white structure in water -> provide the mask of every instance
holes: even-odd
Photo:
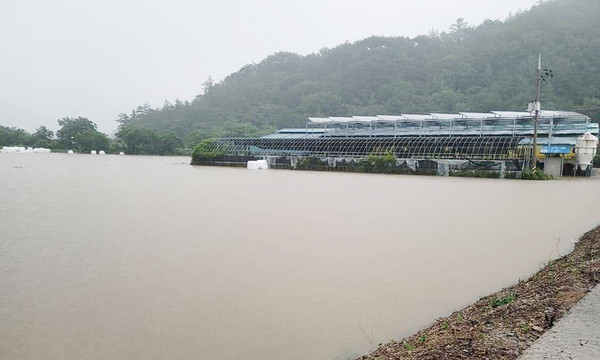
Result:
[[[97,151],[95,150],[91,150],[90,154],[92,155],[96,155],[97,153]]]
[[[74,154],[74,151],[73,150],[69,150],[68,149],[67,154]]]
[[[26,149],[23,147],[10,147],[6,146],[1,149],[0,148],[0,152],[5,153],[25,153]]]
[[[247,164],[247,169],[252,170],[264,170],[268,169],[268,165],[266,160],[257,160],[255,161],[248,161]]]
[[[21,147],[2,147],[4,148],[0,149],[0,153],[50,153],[51,151],[50,149],[44,148],[37,148],[27,147],[29,148]]]
[[[576,161],[577,165],[579,166],[580,170],[585,171],[592,163],[593,159],[596,154],[598,143],[598,138],[590,133],[591,132],[587,132],[578,138],[575,145]]]
[[[120,152],[119,155],[125,155],[125,153],[124,152]]]
[[[101,150],[97,153],[100,155],[106,155],[105,151],[103,150]]]

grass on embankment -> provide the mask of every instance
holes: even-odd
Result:
[[[473,304],[444,318],[436,320],[434,324],[404,339],[381,345],[373,352],[360,358],[361,360],[390,359],[432,360],[437,359],[515,359],[559,319],[600,281],[600,226],[583,235],[571,253],[549,263],[530,278],[479,300]]]

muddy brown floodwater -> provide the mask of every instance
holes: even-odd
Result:
[[[46,154],[0,154],[0,356],[3,360],[48,359],[286,359],[346,359],[366,353],[382,341],[404,337],[444,315],[536,271],[542,263],[573,248],[572,240],[599,223],[597,204],[600,199],[600,178],[536,182],[504,180],[403,176],[195,167],[184,157],[134,157]]]

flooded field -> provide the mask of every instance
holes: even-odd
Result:
[[[0,154],[0,358],[5,360],[48,359],[345,359],[364,354],[377,344],[409,334],[442,316],[536,271],[545,262],[569,251],[579,235],[599,223],[600,178],[580,178],[546,182],[290,171],[248,171],[244,169],[192,167],[187,157],[129,157],[49,154]]]

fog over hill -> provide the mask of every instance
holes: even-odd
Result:
[[[115,130],[117,116],[147,102],[154,107],[163,105],[164,100],[191,100],[202,91],[202,84],[210,75],[218,82],[247,64],[259,62],[269,55],[279,51],[289,51],[304,55],[329,47],[373,36],[415,36],[428,33],[431,29],[447,30],[457,17],[463,17],[471,24],[480,24],[486,19],[503,19],[521,9],[527,9],[540,0],[422,0],[418,1],[374,0],[367,2],[356,0],[305,0],[300,2],[273,0],[229,0],[211,1],[173,0],[115,0],[93,1],[63,0],[1,0],[0,8],[0,126],[20,127],[30,132],[42,125],[57,132],[57,118],[84,116],[96,123],[100,131],[110,133]]]
[[[523,110],[534,97],[534,80],[538,53],[543,53],[543,67],[553,70],[554,77],[543,83],[541,101],[544,109],[578,110],[585,107],[594,120],[600,120],[600,25],[600,2],[584,0],[541,0],[529,10],[515,12],[505,20],[487,20],[475,26],[462,18],[457,18],[447,31],[430,30],[427,35],[403,36],[375,36],[310,53],[276,52],[255,64],[251,62],[221,80],[198,80],[198,69],[184,66],[166,69],[160,59],[167,43],[181,61],[192,61],[193,55],[177,52],[178,39],[159,38],[164,42],[154,48],[152,41],[135,37],[160,33],[160,26],[151,22],[162,8],[167,19],[178,9],[186,11],[177,33],[185,33],[191,50],[208,34],[189,32],[197,14],[189,8],[164,8],[153,5],[139,9],[140,16],[132,19],[132,24],[143,22],[150,33],[131,31],[122,22],[103,37],[89,39],[83,36],[94,24],[92,15],[77,20],[74,25],[84,22],[81,38],[73,39],[75,28],[69,30],[68,35],[54,33],[58,26],[23,48],[32,47],[44,39],[41,51],[51,50],[54,35],[78,42],[80,49],[104,49],[98,42],[119,34],[128,39],[127,44],[136,44],[130,51],[112,54],[123,43],[107,44],[106,52],[90,63],[84,61],[97,52],[80,51],[64,64],[50,55],[46,67],[27,66],[43,62],[14,51],[3,54],[2,63],[16,65],[0,67],[0,75],[3,80],[0,95],[0,139],[4,145],[50,145],[56,129],[58,147],[73,146],[56,125],[58,119],[69,125],[74,120],[90,131],[80,135],[80,149],[109,141],[101,132],[114,132],[117,140],[109,142],[111,148],[136,153],[173,153],[176,148],[190,148],[205,138],[229,136],[258,136],[283,127],[304,126],[307,117],[502,110]],[[182,72],[196,94],[156,106],[156,102],[146,103],[143,98],[110,117],[109,124],[88,114],[114,107],[114,99],[131,102],[131,96],[159,90],[163,99],[170,98],[172,87],[161,86],[160,76],[175,76]],[[319,28],[324,39],[337,32],[338,21],[316,21],[330,10],[323,5],[323,12],[307,19],[306,28]],[[469,0],[456,0],[453,8],[434,7],[432,18],[422,16],[419,21],[434,25],[436,16],[445,11],[474,13]],[[367,23],[366,34],[391,33],[386,13],[379,20],[369,16],[370,7],[363,9]],[[101,76],[113,63],[131,70],[131,81]],[[402,27],[411,22],[415,7],[411,6],[406,13],[396,12],[398,33],[406,34]],[[21,114],[11,115],[24,85],[31,100]],[[5,14],[9,12],[0,12],[0,30],[27,27]],[[9,50],[24,34],[4,32]],[[56,78],[52,86],[26,86],[33,73],[42,84]],[[262,35],[277,35],[277,29],[287,29],[280,19]],[[13,10],[37,1],[16,2],[9,0],[7,8]],[[361,9],[350,2],[341,14],[354,14]],[[49,120],[31,125],[32,111]],[[252,52],[264,39],[258,38],[243,47]],[[100,10],[120,9],[127,6],[107,2]],[[54,115],[66,102],[73,113]],[[133,81],[138,71],[149,74],[144,81]],[[103,90],[98,76],[115,84]],[[68,77],[79,72],[75,86],[68,86]],[[32,135],[11,126],[33,129],[41,125]],[[145,60],[133,63],[142,47]],[[293,46],[297,33],[285,31]],[[214,26],[214,38],[221,36],[222,27]],[[226,23],[242,17],[237,11]],[[19,80],[25,68],[34,71]],[[282,5],[276,5],[270,12],[283,11]],[[73,14],[79,14],[85,8],[73,7]],[[132,12],[115,13],[116,20]],[[35,12],[55,10],[42,6]],[[90,96],[90,87],[101,92]],[[40,106],[41,97],[51,106]],[[326,0],[324,4],[337,4],[337,0]],[[249,16],[258,10],[246,8]],[[65,72],[70,63],[74,72]],[[238,56],[222,56],[227,61]],[[490,0],[484,6],[496,7]],[[299,25],[290,23],[290,31]],[[437,0],[423,0],[428,5]],[[180,83],[175,88],[182,89],[186,86]],[[58,0],[61,5],[71,0]]]
[[[195,130],[194,141],[210,136],[251,136],[283,127],[303,126],[308,116],[330,116],[504,110],[523,110],[534,95],[534,80],[538,53],[543,53],[543,66],[553,70],[554,76],[542,85],[542,106],[546,109],[571,109],[600,106],[600,27],[596,21],[600,16],[600,2],[583,0],[556,0],[541,3],[530,10],[513,15],[505,21],[486,21],[475,28],[459,18],[450,31],[412,37],[372,37],[304,56],[287,52],[275,53],[257,64],[249,64],[217,83],[208,80],[203,85],[203,92],[191,101],[168,103],[158,110],[145,105],[121,116],[121,127],[138,127],[173,131],[181,137]]]

